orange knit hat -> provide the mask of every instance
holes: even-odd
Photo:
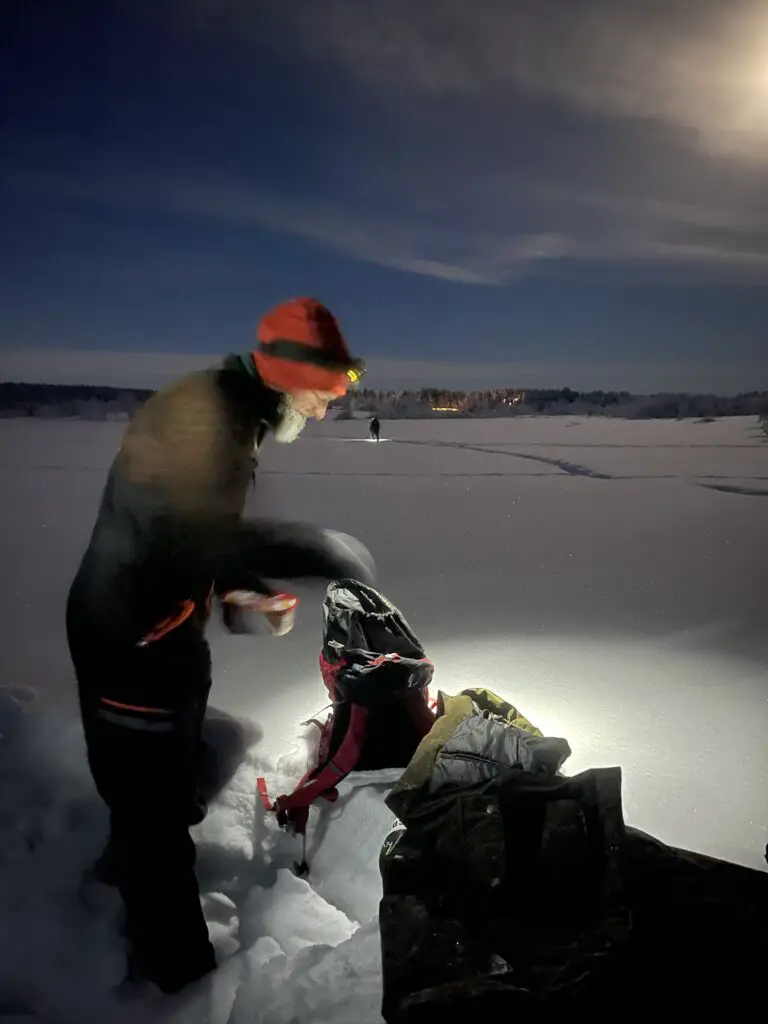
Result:
[[[328,308],[313,298],[298,298],[279,305],[266,314],[260,323],[257,331],[258,349],[253,352],[253,360],[264,383],[273,388],[283,391],[311,390],[343,395],[351,384],[363,374],[362,364],[351,357],[336,320]]]

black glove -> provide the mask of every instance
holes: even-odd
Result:
[[[354,579],[368,586],[373,586],[376,578],[376,566],[372,554],[364,544],[352,535],[336,531],[324,530],[331,556],[336,559],[340,571],[336,578]]]
[[[268,520],[244,520],[230,533],[220,539],[215,577],[217,593],[243,588],[260,591],[261,580],[291,580],[317,578],[328,580],[351,578],[372,586],[375,581],[375,563],[368,549],[357,539],[347,534],[323,529],[309,524]]]

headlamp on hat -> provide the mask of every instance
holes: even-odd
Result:
[[[366,368],[364,362],[361,360],[355,360],[354,364],[347,370],[347,375],[351,383],[354,385],[358,384],[362,379],[366,372]]]

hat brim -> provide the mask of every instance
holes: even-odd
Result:
[[[333,394],[336,398],[343,396],[352,383],[347,371],[314,365],[265,355],[258,351],[253,354],[255,365],[264,383],[277,390],[286,391],[315,391]]]

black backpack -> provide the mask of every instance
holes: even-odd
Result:
[[[317,765],[303,777],[292,794],[280,796],[271,807],[260,779],[259,787],[266,804],[276,813],[280,824],[304,836],[310,806],[320,797],[332,802],[338,797],[336,786],[349,772],[406,767],[434,722],[428,690],[435,668],[401,612],[379,592],[359,582],[348,578],[329,585],[324,602],[324,639],[320,659],[321,672],[333,706],[325,723],[315,722],[322,731]]]

